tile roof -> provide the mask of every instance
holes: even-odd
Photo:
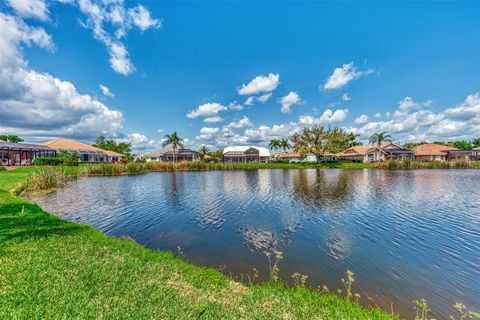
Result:
[[[460,150],[460,149],[452,147],[442,145],[434,144],[423,144],[418,146],[413,149],[414,151],[416,156],[438,155],[442,156],[443,155],[447,155],[447,151]]]
[[[369,151],[373,149],[377,149],[377,147],[372,145],[361,145],[359,146],[354,146],[347,149],[339,153],[339,155],[364,155]]]
[[[300,157],[300,154],[297,152],[291,151],[293,152],[288,152],[281,155],[279,156],[283,158],[292,157]]]
[[[62,150],[69,150],[88,151],[93,152],[104,153],[110,156],[123,156],[122,154],[112,151],[108,151],[86,144],[70,139],[62,138],[58,138],[60,139],[56,139],[42,143],[40,145],[49,147],[53,149]]]

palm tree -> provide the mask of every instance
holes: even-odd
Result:
[[[479,147],[480,147],[480,138],[477,138],[472,140],[472,145],[473,143],[474,148]]]
[[[288,149],[292,148],[291,147],[290,143],[288,139],[282,139],[280,140],[280,144],[281,150],[282,148],[285,153]]]
[[[382,132],[373,134],[374,135],[370,136],[369,141],[370,143],[375,145],[380,149],[383,142],[386,141],[391,142],[391,136],[385,131]]]
[[[359,145],[359,144],[356,140],[356,138],[360,136],[359,134],[354,134],[353,132],[348,135],[348,142],[350,147],[351,147]]]
[[[277,139],[274,139],[270,141],[269,146],[272,150],[277,150],[281,148],[281,141]]]
[[[168,134],[164,136],[164,141],[162,144],[163,148],[164,147],[168,145],[171,145],[173,150],[173,161],[176,162],[176,152],[178,148],[184,148],[183,141],[183,139],[178,137],[177,133],[176,131],[169,135],[170,134]]]
[[[205,155],[206,155],[210,152],[209,148],[205,145],[201,145],[198,151],[198,152],[202,158],[203,161],[205,159]]]

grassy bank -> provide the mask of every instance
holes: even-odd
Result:
[[[217,163],[195,162],[181,162],[177,163],[155,162],[142,163],[132,162],[134,163],[123,164],[119,163],[113,164],[108,163],[104,164],[97,164],[84,166],[80,169],[79,174],[87,176],[96,175],[103,175],[108,176],[126,174],[138,174],[148,172],[192,171],[230,170],[245,170],[268,169],[325,169],[329,168],[346,169],[354,169],[373,168],[375,164],[365,163],[337,162],[315,164],[317,163]]]
[[[31,167],[0,172],[0,319],[64,318],[155,319],[237,319],[241,318],[260,319],[302,318],[341,319],[391,319],[378,309],[367,309],[332,294],[323,294],[303,287],[289,288],[273,283],[247,285],[236,282],[216,270],[193,266],[167,252],[152,252],[132,242],[109,237],[87,226],[64,221],[43,211],[36,206],[10,193],[32,175]],[[73,168],[66,174],[75,174]]]
[[[458,160],[445,162],[426,162],[411,160],[405,160],[401,161],[397,160],[388,160],[390,161],[379,162],[375,164],[375,168],[392,170],[425,169],[480,169],[480,162],[475,162],[462,160]]]

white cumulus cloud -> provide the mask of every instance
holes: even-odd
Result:
[[[41,138],[63,136],[78,138],[92,138],[100,134],[111,135],[119,131],[123,124],[123,116],[120,111],[112,110],[92,96],[80,93],[71,82],[62,80],[47,73],[41,73],[28,68],[28,63],[24,58],[21,50],[23,45],[36,45],[42,48],[50,49],[54,47],[50,36],[41,28],[28,26],[20,19],[0,12],[0,84],[0,125],[3,133],[9,133],[21,132],[23,137]]]
[[[367,115],[364,114],[360,116],[355,119],[354,122],[356,124],[362,124],[368,122],[369,118]]]
[[[330,109],[326,109],[319,119],[312,116],[307,115],[303,115],[299,117],[298,123],[302,125],[323,125],[336,123],[341,122],[345,120],[348,114],[348,109],[340,109],[333,111]]]
[[[107,86],[100,84],[99,87],[101,90],[103,95],[110,97],[114,97],[114,95]]]
[[[355,67],[353,62],[349,62],[351,63],[345,64],[341,67],[335,68],[332,74],[328,78],[323,86],[323,89],[328,90],[332,90],[340,88],[346,85],[351,81],[370,74],[374,72],[373,68],[365,71],[357,71],[356,67]]]
[[[279,74],[270,73],[266,76],[260,75],[256,77],[247,84],[243,84],[238,90],[239,95],[251,95],[261,93],[267,93],[272,91],[276,89],[279,83]]]
[[[282,113],[290,113],[291,111],[291,107],[292,105],[296,105],[301,103],[301,99],[297,92],[291,91],[290,93],[285,96],[284,96],[279,99],[279,103],[282,105],[281,110]]]
[[[6,0],[7,4],[14,9],[14,10],[20,17],[25,18],[35,18],[44,21],[48,20],[49,13],[46,2],[42,0]]]
[[[218,103],[206,103],[199,106],[194,110],[187,113],[187,118],[208,117],[213,117],[218,115],[218,113],[222,111],[226,111],[228,108]]]

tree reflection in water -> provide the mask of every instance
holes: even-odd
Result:
[[[293,180],[293,192],[295,196],[295,200],[299,202],[309,210],[316,211],[336,211],[344,207],[351,189],[351,177],[346,170],[333,172],[329,171],[328,176],[325,170],[318,169],[316,170],[299,170]]]

